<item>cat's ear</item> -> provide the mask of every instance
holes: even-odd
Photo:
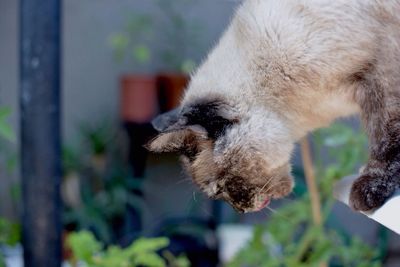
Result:
[[[151,151],[160,153],[163,152],[180,152],[184,155],[188,149],[188,152],[197,149],[197,138],[206,138],[207,134],[204,128],[197,125],[190,125],[188,119],[187,115],[180,107],[158,116],[151,122],[153,126],[160,134],[146,145],[146,148]]]
[[[192,104],[185,106],[182,108],[178,108],[166,113],[162,114],[155,118],[152,122],[154,128],[161,133],[164,133],[178,131],[186,129],[190,129],[195,132],[201,135],[205,135],[212,139],[215,139],[221,135],[227,127],[238,122],[238,117],[232,107],[220,100],[204,100],[204,99]]]
[[[177,108],[162,114],[158,116],[154,119],[152,121],[152,125],[159,133],[163,133],[176,131],[181,130],[185,128],[187,124],[187,118],[182,114],[182,110],[181,108]]]
[[[147,149],[153,152],[159,153],[166,152],[176,152],[180,151],[184,149],[186,140],[189,133],[187,131],[183,130],[181,131],[162,133],[160,134],[155,138],[149,142],[146,146]]]

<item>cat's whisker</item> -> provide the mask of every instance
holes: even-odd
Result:
[[[281,218],[285,220],[290,220],[290,218],[286,216],[279,212],[279,210],[274,209],[268,206],[266,208],[266,212],[268,215],[268,211],[272,212],[275,216],[279,216]]]
[[[278,213],[278,211],[268,206],[264,207],[274,213]]]
[[[183,179],[182,179],[176,182],[175,185],[177,185],[181,184],[185,182],[191,182],[191,178],[185,178]]]
[[[196,191],[193,191],[193,198],[194,202],[197,202],[196,195]]]
[[[202,211],[205,212],[206,215],[208,216],[212,216],[211,212],[203,207],[204,206],[200,206]]]
[[[270,177],[268,180],[259,191],[258,193],[261,193],[265,188],[267,186],[272,182],[275,177]]]
[[[286,181],[281,181],[279,182],[274,184],[270,187],[267,189],[265,193],[267,194],[269,193],[274,189],[282,184],[284,184],[288,182]]]

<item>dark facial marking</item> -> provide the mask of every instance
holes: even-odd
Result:
[[[209,138],[214,139],[214,140],[223,134],[226,129],[230,126],[236,122],[231,120],[230,120],[222,116],[219,111],[220,105],[225,105],[221,102],[217,100],[215,101],[207,102],[203,102],[197,103],[188,107],[183,109],[183,114],[187,119],[188,125],[199,125],[206,129]]]
[[[224,117],[221,110],[227,108],[227,104],[220,100],[201,99],[193,103],[182,108],[178,108],[158,116],[152,121],[152,125],[157,131],[161,133],[177,131],[189,128],[194,126],[198,126],[206,130],[208,137],[214,140],[221,136],[228,127],[237,122],[237,120]]]
[[[255,194],[255,190],[253,187],[249,187],[248,185],[243,178],[235,176],[231,176],[233,177],[229,177],[225,184],[225,189],[234,204],[234,208],[242,212],[246,210],[247,208],[251,208],[253,203],[252,201]]]

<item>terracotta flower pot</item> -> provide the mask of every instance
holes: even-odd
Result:
[[[126,122],[145,123],[150,121],[157,114],[158,110],[157,83],[156,77],[143,75],[126,75],[121,77],[120,81],[121,85],[120,114],[123,121]]]
[[[157,80],[159,90],[160,102],[161,111],[164,112],[172,109],[179,106],[182,96],[190,78],[186,75],[178,73],[162,73],[158,75]]]

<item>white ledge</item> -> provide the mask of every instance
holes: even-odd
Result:
[[[361,212],[365,215],[381,224],[390,229],[400,235],[400,192],[398,191],[394,196],[387,200],[385,204],[381,207],[372,212]],[[349,200],[350,190],[352,185],[354,181],[359,175],[353,175],[344,178],[335,185],[334,192],[334,197],[345,204],[349,206]]]

